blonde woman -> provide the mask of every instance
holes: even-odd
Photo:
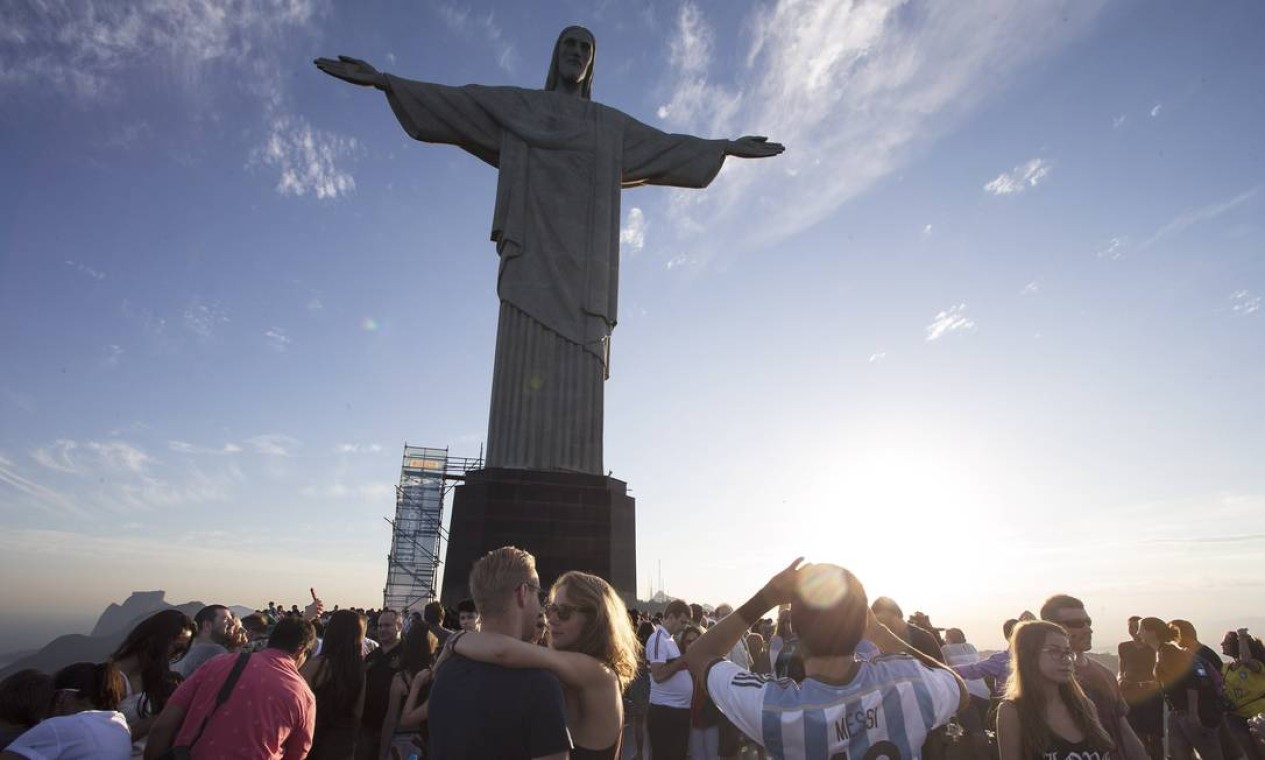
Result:
[[[1000,760],[1093,758],[1107,760],[1115,748],[1111,739],[1098,720],[1094,707],[1074,678],[1075,654],[1065,630],[1057,624],[1045,621],[1032,621],[1019,624],[1014,630],[1010,644],[1012,671],[1005,697],[997,710],[997,735]]]
[[[567,722],[575,747],[569,756],[574,760],[608,760],[619,757],[624,715],[622,694],[636,673],[640,648],[624,604],[609,583],[594,575],[572,571],[561,576],[553,585],[545,610],[550,639],[548,648],[499,634],[484,632],[462,632],[450,638],[447,653],[511,668],[539,668],[549,670],[562,682],[566,699]]]

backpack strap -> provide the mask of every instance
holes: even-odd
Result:
[[[229,698],[238,681],[241,674],[244,670],[250,655],[250,652],[242,652],[238,657],[230,673],[217,694],[215,703],[211,710],[203,720],[195,736],[187,746],[190,750],[198,741],[202,735],[210,719],[214,714]]]

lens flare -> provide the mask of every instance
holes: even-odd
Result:
[[[799,573],[798,588],[800,599],[808,605],[821,609],[836,606],[849,591],[843,569],[835,565],[825,564],[813,564]]]

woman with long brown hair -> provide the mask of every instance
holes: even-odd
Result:
[[[563,683],[567,707],[567,723],[575,745],[570,755],[573,760],[608,760],[619,756],[624,714],[622,693],[637,673],[639,646],[625,605],[607,581],[590,574],[574,571],[563,574],[554,584],[546,610],[551,646],[546,648],[498,634],[483,632],[460,632],[448,640],[448,653],[507,667],[548,669]]]
[[[340,610],[333,613],[325,629],[319,654],[309,659],[300,671],[316,697],[316,724],[309,758],[350,758],[354,756],[365,698],[365,669],[362,652],[366,631],[366,620],[353,610]]]
[[[997,737],[1000,760],[1030,760],[1036,758],[1063,760],[1072,756],[1106,760],[1114,748],[1113,742],[1098,720],[1094,707],[1074,677],[1076,653],[1071,649],[1066,630],[1057,624],[1045,621],[1031,621],[1018,624],[1013,631],[1010,644],[1012,668],[1005,696],[997,711]]]
[[[171,664],[180,660],[190,647],[197,630],[192,618],[178,609],[167,609],[155,613],[134,627],[110,658],[123,675],[124,697],[118,709],[127,719],[134,744],[133,755],[138,756],[143,753],[147,735],[155,719],[181,681],[181,677],[171,669]]]

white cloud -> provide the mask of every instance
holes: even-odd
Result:
[[[933,224],[926,224],[921,232],[925,236],[930,236],[933,231]]]
[[[933,321],[926,328],[926,341],[934,341],[952,332],[973,330],[976,323],[965,315],[966,304],[958,304],[945,311],[939,312]]]
[[[298,440],[290,436],[282,434],[263,434],[246,439],[246,443],[257,453],[274,456],[291,456],[299,444]]]
[[[1215,202],[1199,208],[1185,211],[1164,225],[1139,245],[1139,250],[1144,250],[1169,237],[1180,234],[1191,226],[1214,219],[1242,205],[1255,198],[1263,186],[1258,185],[1227,200]]]
[[[1262,303],[1262,297],[1258,295],[1254,295],[1246,290],[1239,290],[1231,295],[1232,307],[1233,312],[1242,316],[1250,315],[1260,311]]]
[[[1020,193],[1038,184],[1049,175],[1051,168],[1050,163],[1041,158],[1035,158],[1014,168],[1011,172],[1000,174],[984,186],[985,190],[995,195],[1003,195]]]
[[[1162,109],[1162,104],[1157,103],[1150,111],[1150,116],[1154,118],[1158,116]]]
[[[486,13],[475,13],[471,7],[459,7],[447,2],[432,6],[441,19],[451,31],[468,36],[474,34],[480,35],[491,49],[498,67],[512,74],[517,64],[517,54],[514,44],[506,40],[502,29],[495,19],[495,14],[490,10]]]
[[[79,273],[91,279],[99,281],[106,279],[106,274],[87,265],[70,260],[66,260],[65,264]]]
[[[763,248],[818,222],[907,162],[918,151],[951,130],[984,99],[1001,89],[1018,70],[1076,40],[1091,24],[1106,0],[1058,4],[984,0],[968,3],[923,3],[913,12],[905,0],[841,3],[834,0],[772,0],[758,4],[735,27],[747,45],[745,60],[734,61],[709,51],[709,40],[716,38],[700,5],[683,5],[668,41],[668,55],[679,62],[669,75],[663,113],[666,128],[711,137],[733,137],[746,133],[763,134],[787,146],[786,153],[773,159],[747,161],[730,159],[718,180],[705,191],[682,191],[671,196],[669,225],[702,260],[724,250]],[[719,242],[706,233],[719,227],[731,231]]]
[[[303,487],[300,491],[301,495],[309,498],[340,499],[380,500],[394,496],[395,490],[392,484],[385,482],[375,482],[350,485],[340,481],[321,486],[311,485]]]
[[[1127,115],[1121,115],[1113,118],[1112,124],[1113,128],[1119,128],[1125,124],[1127,120]]]
[[[180,453],[203,455],[207,455],[232,454],[241,452],[241,446],[230,442],[225,444],[220,448],[206,447],[183,441],[176,440],[168,441],[168,447],[173,451]]]
[[[31,451],[32,459],[46,468],[60,473],[78,475],[120,473],[143,474],[153,459],[142,450],[121,440],[80,442],[66,439],[58,439],[51,444]]]
[[[361,150],[356,138],[347,138],[314,128],[303,117],[280,114],[271,118],[269,134],[265,142],[252,153],[251,162],[277,168],[280,176],[274,189],[283,196],[304,196],[312,193],[317,199],[333,199],[350,194],[355,188],[355,180],[351,174],[339,168],[338,161],[357,155]]]
[[[276,327],[272,327],[263,333],[264,337],[268,340],[273,349],[283,353],[293,341],[286,333],[284,329]]]
[[[276,91],[282,73],[274,48],[308,26],[327,4],[324,0],[281,0],[269,3],[254,3],[237,0],[162,0],[46,2],[42,0],[21,0],[6,4],[0,52],[0,88],[25,87],[52,88],[80,98],[96,99],[116,97],[138,75],[155,75],[195,96],[205,87],[207,67],[233,67],[261,91]]]
[[[645,241],[646,223],[643,211],[638,207],[633,207],[628,212],[626,221],[620,232],[620,242],[630,254],[638,252],[644,247]]]
[[[1020,294],[1023,295],[1030,295],[1038,293],[1040,290],[1040,284],[1036,281],[1030,281],[1021,289]]]
[[[382,451],[382,445],[374,443],[370,444],[347,443],[343,443],[338,445],[334,450],[338,453],[375,453]]]
[[[225,310],[218,301],[203,302],[200,298],[195,297],[184,310],[182,316],[185,327],[203,339],[212,337],[219,326],[231,322]]]
[[[1105,246],[1097,252],[1097,257],[1112,260],[1117,260],[1124,257],[1129,241],[1125,236],[1112,237]]]
[[[110,344],[105,347],[103,362],[105,366],[112,368],[118,367],[125,349],[116,344]]]
[[[886,352],[877,352],[870,355],[868,359],[868,363],[881,363],[887,356]]]

